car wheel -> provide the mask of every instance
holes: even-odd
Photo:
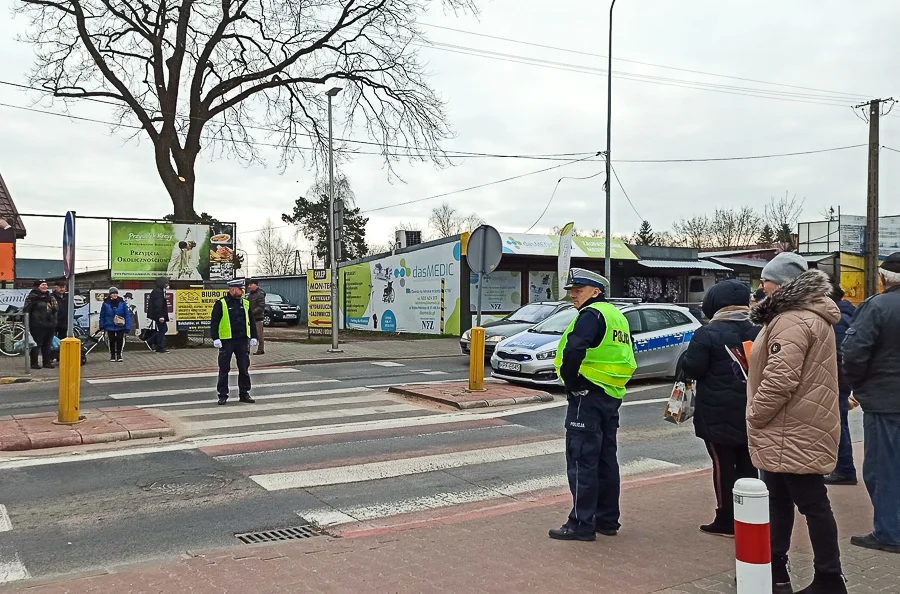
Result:
[[[264,327],[269,327],[272,325],[272,321],[270,316],[268,315],[264,315],[263,322]]]

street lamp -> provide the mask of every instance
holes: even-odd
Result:
[[[332,344],[328,352],[337,353],[343,352],[339,347],[339,314],[338,291],[338,266],[336,250],[337,243],[336,232],[335,208],[334,171],[333,144],[332,100],[343,88],[341,81],[330,81],[325,92],[328,98],[328,141],[329,163],[329,245],[331,276],[331,310]]]
[[[605,275],[610,284],[610,289],[612,284],[611,269],[611,110],[612,88],[612,22],[613,10],[616,0],[612,0],[610,8],[609,29],[608,67],[607,128],[606,165],[606,216],[605,239]]]

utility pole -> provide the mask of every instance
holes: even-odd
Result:
[[[879,257],[879,163],[880,141],[879,137],[882,103],[893,103],[893,99],[874,99],[867,103],[858,105],[857,108],[866,108],[869,126],[868,167],[866,221],[864,259],[864,292],[866,298],[876,295],[879,289],[878,270],[880,262]]]
[[[609,30],[607,104],[607,130],[606,163],[605,212],[606,216],[605,223],[605,253],[604,272],[611,289],[612,281],[611,275],[612,271],[611,266],[611,126],[612,108],[611,104],[612,98],[612,44],[613,22],[613,11],[616,0],[612,0],[610,7]],[[610,297],[612,293],[610,289],[606,296]]]

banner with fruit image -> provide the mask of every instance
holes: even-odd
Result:
[[[340,270],[341,283],[340,288],[341,319],[345,328],[369,331],[459,335],[460,279],[460,242],[456,241],[428,247],[412,252],[383,257],[376,260],[343,266]]]

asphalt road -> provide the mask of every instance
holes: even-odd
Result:
[[[384,385],[467,378],[467,362],[463,357],[406,361],[389,365],[369,363],[317,365],[255,376],[257,405],[214,406],[213,377],[153,378],[85,384],[82,407],[137,405],[150,407],[174,420],[190,438],[184,441],[135,449],[127,445],[52,458],[0,457],[0,581],[68,573],[180,554],[186,551],[238,544],[234,534],[295,526],[310,521],[335,531],[358,522],[380,522],[414,513],[432,513],[464,504],[516,500],[565,489],[563,435],[564,401],[524,409],[471,413],[447,412],[384,393]],[[634,387],[621,411],[620,460],[625,478],[646,472],[671,473],[707,466],[705,448],[689,426],[674,426],[661,419],[669,384],[640,383]],[[3,392],[0,414],[55,409],[54,386],[30,386]]]

